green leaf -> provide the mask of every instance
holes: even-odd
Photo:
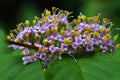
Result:
[[[116,50],[115,55],[108,54],[94,53],[95,54],[91,53],[85,53],[83,54],[87,54],[78,58],[77,56],[77,62],[78,60],[77,64],[74,60],[75,59],[68,58],[64,58],[60,61],[56,61],[58,60],[51,62],[51,63],[46,73],[46,80],[74,80],[118,80],[120,78],[119,76],[120,70],[119,66],[120,68],[120,58],[119,60],[120,53],[119,55],[120,50]]]

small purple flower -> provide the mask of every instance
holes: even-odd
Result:
[[[80,37],[82,36],[77,36],[79,37],[75,37],[75,42],[78,44],[76,45],[81,45],[83,42],[82,38]]]
[[[86,51],[89,51],[87,52],[92,51],[93,51],[94,47],[93,49],[93,46],[89,45],[86,46]]]
[[[60,37],[59,33],[55,32],[57,33],[53,33],[51,37],[52,39],[56,40]]]
[[[25,55],[31,54],[30,53],[29,49],[24,49],[23,52],[24,56]]]
[[[114,44],[114,42],[113,41],[109,39],[106,43],[107,43],[108,46],[115,47]]]
[[[68,50],[67,46],[68,48],[68,45],[64,43],[62,43],[61,46],[61,48],[65,49],[63,50]]]
[[[44,32],[45,34],[45,28],[44,27],[40,27],[39,32],[43,34]]]
[[[62,37],[59,37],[59,41],[62,42],[64,42],[64,37],[60,36]]]
[[[45,60],[46,58],[46,53],[40,53],[39,57],[41,60]]]
[[[22,58],[23,62],[24,65],[28,63],[31,63],[37,60],[36,59],[34,56],[26,56]]]
[[[70,32],[69,31],[65,31],[64,36],[69,36],[70,34]]]
[[[98,45],[99,43],[99,39],[94,39],[96,38],[92,39],[92,41],[94,45]]]
[[[78,43],[74,42],[72,44],[72,48],[75,49],[77,49],[78,45]]]
[[[49,52],[50,50],[52,54],[53,53],[57,50],[56,49],[54,45],[51,45],[49,48]]]
[[[91,25],[92,27],[92,31],[97,31],[99,29],[99,25],[97,24],[93,24]]]
[[[59,18],[58,21],[64,24],[68,23],[67,17],[62,17],[64,18]]]
[[[45,40],[49,43],[53,40],[49,35]]]
[[[100,48],[105,50],[109,49],[108,48],[106,43],[102,43],[101,45],[100,43]]]

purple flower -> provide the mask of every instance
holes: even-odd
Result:
[[[100,48],[105,50],[109,49],[108,48],[106,43],[102,43],[101,45],[100,43]]]
[[[49,43],[53,40],[49,35],[45,40]]]
[[[98,45],[99,43],[99,39],[97,39],[93,38],[92,41],[94,45]]]
[[[62,43],[61,46],[61,48],[65,49],[63,50],[68,50],[67,46],[68,48],[68,45],[64,43]]]
[[[56,32],[52,34],[51,38],[55,40],[56,40],[60,37],[59,33]]]
[[[109,39],[106,43],[107,43],[108,46],[115,47],[114,44],[114,42],[113,41]]]
[[[75,49],[77,49],[78,45],[78,43],[74,42],[72,44],[72,48]]]
[[[34,56],[26,56],[22,58],[23,62],[24,65],[28,63],[31,63],[37,60],[36,59]]]
[[[59,37],[59,41],[62,42],[64,42],[64,37],[60,36],[62,37]]]
[[[97,31],[99,29],[99,25],[97,24],[93,24],[91,25],[92,27],[92,31]]]
[[[44,27],[40,27],[39,32],[43,34],[44,32],[45,34],[45,28]]]
[[[58,21],[64,24],[68,23],[67,17],[62,17],[64,18],[59,18]]]
[[[24,56],[25,55],[31,54],[30,53],[29,49],[24,49],[23,52]]]
[[[81,45],[83,42],[82,38],[80,37],[82,36],[77,36],[79,37],[75,37],[75,42],[78,44],[76,45]]]
[[[52,54],[53,53],[57,50],[56,49],[54,45],[51,45],[49,48],[49,52],[50,50]]]
[[[46,58],[46,53],[40,53],[39,57],[41,60],[45,60]]]
[[[92,51],[93,51],[94,47],[93,49],[93,46],[89,45],[86,46],[86,51],[89,51],[87,52]]]

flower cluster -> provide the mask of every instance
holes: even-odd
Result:
[[[65,53],[66,53],[70,56],[74,57],[74,54],[79,50],[88,52],[93,51],[99,51],[103,53],[107,52],[108,53],[114,53],[115,48],[120,48],[120,44],[115,45],[117,44],[113,43],[117,40],[118,36],[119,35],[115,35],[113,38],[111,35],[111,29],[114,24],[107,19],[108,18],[103,18],[101,22],[99,18],[101,16],[100,15],[92,17],[86,17],[85,15],[81,14],[75,19],[71,22],[68,21],[68,17],[69,18],[72,16],[68,16],[73,12],[65,11],[61,10],[55,7],[52,7],[52,12],[47,9],[46,8],[43,14],[42,12],[42,18],[39,19],[39,17],[35,16],[33,21],[33,25],[31,26],[30,27],[30,22],[31,21],[27,20],[23,23],[20,23],[18,24],[16,29],[10,31],[10,33],[7,37],[9,42],[10,43],[12,44],[8,47],[12,47],[15,49],[19,49],[23,50],[22,55],[23,53],[22,61],[23,59],[23,64],[26,64],[34,62],[38,60],[40,60],[42,65],[42,68],[45,69],[48,67],[48,63],[57,56],[59,60],[60,59],[62,58],[61,55]]]

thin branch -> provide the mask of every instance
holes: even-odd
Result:
[[[33,49],[38,50],[38,47],[37,47],[33,45],[24,44],[13,41],[6,41],[10,44],[15,44],[16,45],[25,47]]]

